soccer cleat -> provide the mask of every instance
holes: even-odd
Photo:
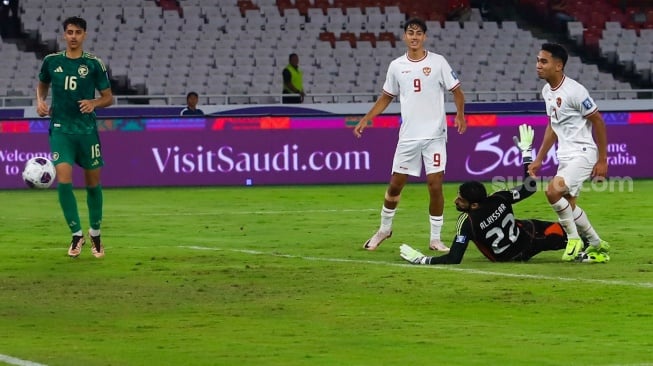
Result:
[[[610,260],[609,252],[610,246],[606,241],[601,240],[598,246],[588,245],[583,254],[588,258],[593,260],[589,261],[598,263],[601,262],[606,262]],[[584,259],[580,261],[586,262]]]
[[[73,258],[74,258],[78,257],[81,253],[82,248],[85,242],[85,240],[83,236],[81,236],[73,235],[70,246],[68,250],[68,255]]]
[[[574,239],[568,239],[566,248],[562,256],[562,261],[572,261],[576,259],[578,255],[581,251],[583,247],[583,242],[579,237]]]
[[[599,252],[608,253],[610,249],[610,245],[607,241],[601,240],[597,249],[598,249]]]
[[[101,258],[104,257],[104,248],[101,242],[101,237],[100,235],[96,236],[91,235],[89,230],[89,237],[91,240],[92,245],[91,248],[93,256],[97,258]]]
[[[400,247],[400,256],[405,260],[413,264],[422,264],[422,259],[425,258],[425,255],[406,244],[402,244]]]
[[[606,263],[610,261],[610,258],[608,252],[601,252],[594,250],[595,251],[581,252],[579,253],[576,259],[576,261],[583,263]]]
[[[392,236],[392,231],[388,232],[387,233],[380,230],[378,230],[370,239],[366,241],[364,245],[364,249],[369,250],[375,250],[383,241]]]
[[[429,248],[431,250],[448,253],[451,249],[445,245],[439,239],[435,239],[430,241]]]

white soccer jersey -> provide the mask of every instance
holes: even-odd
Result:
[[[552,128],[558,138],[558,145],[557,154],[558,158],[570,158],[589,151],[598,151],[592,135],[592,124],[587,120],[587,116],[599,110],[597,106],[585,87],[576,81],[564,75],[558,87],[553,88],[547,83],[542,90],[542,96],[546,104],[546,112],[550,119]]]
[[[383,86],[383,92],[393,97],[400,96],[402,122],[399,133],[399,140],[412,140],[441,138],[446,136],[446,117],[444,105],[444,91],[451,91],[461,84],[456,74],[443,56],[427,51],[425,56],[418,60],[410,60],[406,54],[392,61],[389,65],[385,82]]]

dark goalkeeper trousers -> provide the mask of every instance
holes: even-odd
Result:
[[[557,222],[552,222],[532,219],[534,220],[519,220],[517,224],[524,235],[520,236],[522,243],[522,250],[517,256],[513,257],[513,261],[528,261],[530,258],[543,251],[547,251],[560,250],[565,248],[567,243],[567,237],[561,225]]]

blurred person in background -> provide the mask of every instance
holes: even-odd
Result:
[[[201,109],[197,108],[197,105],[199,100],[198,93],[192,91],[187,94],[186,100],[188,105],[183,109],[181,110],[180,115],[183,116],[204,115],[204,113]]]
[[[299,68],[299,56],[295,53],[289,54],[289,64],[282,70],[283,84],[283,92],[282,102],[285,103],[292,104],[303,103],[305,94],[303,84],[303,73]]]

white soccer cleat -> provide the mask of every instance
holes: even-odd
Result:
[[[445,245],[439,239],[435,239],[430,241],[429,248],[431,250],[447,253],[450,251],[450,248]]]
[[[413,264],[421,264],[422,259],[426,256],[425,255],[406,244],[402,244],[400,247],[400,256],[405,260]]]
[[[392,236],[392,231],[388,232],[384,232],[380,230],[378,230],[370,239],[366,241],[364,245],[364,249],[369,250],[371,251],[376,249],[383,241]]]

